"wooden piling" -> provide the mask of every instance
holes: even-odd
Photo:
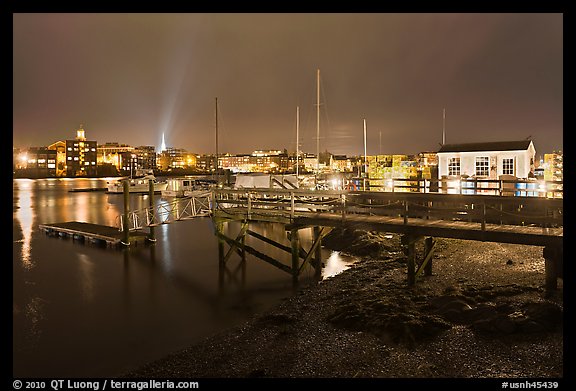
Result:
[[[322,270],[321,247],[321,241],[322,239],[320,235],[320,226],[313,226],[313,239],[315,244],[317,241],[317,245],[315,251],[314,267],[315,271],[314,277],[317,281],[321,280]]]
[[[562,252],[558,248],[551,246],[546,246],[543,251],[543,256],[545,260],[545,292],[546,296],[550,296],[553,292],[557,290],[557,280],[559,273],[558,269],[562,262]]]
[[[154,182],[151,178],[149,181],[149,195],[148,193],[149,199],[149,206],[152,211],[154,210]],[[151,242],[156,242],[154,228],[153,226],[149,226],[149,231],[147,239]]]
[[[224,241],[221,236],[223,235],[223,222],[215,222],[215,228],[217,233],[218,247],[219,272],[219,285],[220,289],[223,289],[224,283],[225,272],[224,249]]]
[[[129,180],[127,179],[123,181],[123,202],[124,206],[123,213],[123,239],[121,242],[123,245],[128,246],[130,245],[130,241],[129,224],[128,218],[129,214]]]
[[[291,241],[292,259],[291,266],[293,284],[297,284],[298,280],[299,270],[299,250],[298,229],[292,229],[291,232],[291,238],[290,236]]]

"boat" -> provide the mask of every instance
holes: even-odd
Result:
[[[205,178],[185,177],[167,178],[167,188],[161,191],[162,197],[184,197],[195,196],[198,194],[202,194],[211,189],[217,185],[217,181]]]
[[[123,181],[127,179],[129,182],[129,193],[149,193],[149,181],[152,180],[154,185],[154,193],[160,193],[166,189],[169,183],[165,182],[159,182],[153,174],[149,173],[141,176],[125,178],[107,182],[107,193],[124,193],[124,188]]]

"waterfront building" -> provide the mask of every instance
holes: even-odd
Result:
[[[56,158],[57,154],[56,150],[50,149],[46,147],[31,147],[24,152],[20,152],[18,160],[18,165],[21,175],[23,172],[26,176],[35,178],[56,177]]]
[[[56,150],[58,164],[61,163],[61,158],[64,157],[62,171],[67,177],[88,176],[95,176],[97,173],[97,142],[86,139],[85,131],[82,124],[76,132],[76,137],[77,138],[53,143],[50,147]],[[57,153],[62,150],[62,146],[64,146],[64,152]]]
[[[543,171],[543,179],[547,181],[563,181],[563,153],[560,151],[557,152],[555,151],[550,154],[544,154],[544,160],[542,165]]]
[[[478,143],[448,144],[442,146],[438,152],[438,167],[439,177],[463,177],[463,176],[486,179],[498,179],[502,176],[526,179],[534,176],[534,167],[535,149],[532,140],[523,140],[519,141],[489,142]]]
[[[182,148],[166,147],[162,152],[157,155],[156,162],[156,167],[163,171],[174,169],[196,168],[197,159],[196,155],[189,152]]]
[[[134,151],[134,147],[130,146],[126,144],[120,144],[116,142],[109,142],[97,146],[97,164],[100,165],[110,164],[114,166],[119,170],[122,169],[122,156],[127,156],[126,153],[130,154]]]

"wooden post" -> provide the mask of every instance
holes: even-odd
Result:
[[[218,236],[217,234],[218,246],[219,272],[219,285],[220,289],[223,289],[224,283],[225,272],[224,249],[224,241],[220,235],[223,235],[223,222],[216,222],[215,226]]]
[[[151,178],[149,181],[149,206],[153,214],[154,212],[154,182]],[[153,226],[149,226],[149,231],[147,239],[151,242],[156,242],[154,228]]]
[[[248,193],[247,202],[247,219],[249,220],[251,217],[251,193]]]
[[[404,204],[404,225],[407,225],[408,223],[408,214],[409,210],[408,201],[409,200],[405,199]]]
[[[313,238],[314,242],[318,242],[315,252],[315,256],[314,265],[315,272],[314,276],[317,282],[321,280],[322,268],[321,249],[321,245],[320,226],[314,226],[313,231]]]
[[[482,231],[485,231],[486,229],[486,206],[485,202],[482,202],[482,218],[481,227]]]
[[[557,289],[558,267],[561,263],[562,253],[558,249],[551,246],[546,246],[543,251],[543,256],[545,259],[545,294],[547,297],[551,296],[553,292]]]
[[[296,285],[298,281],[299,267],[299,250],[298,229],[291,229],[291,245],[292,265],[291,269],[292,273],[293,284]]]
[[[433,237],[427,237],[425,240],[425,253],[427,256],[431,250],[432,252],[434,241]],[[427,263],[424,268],[424,275],[427,276],[432,276],[432,266],[433,256],[430,256],[430,257]]]
[[[415,283],[415,241],[413,237],[407,236],[407,278],[408,286],[413,286]]]
[[[123,245],[128,246],[130,245],[129,234],[129,224],[128,220],[129,212],[129,183],[128,179],[123,181],[123,201],[124,205],[123,216],[123,239],[121,242]]]
[[[241,238],[241,245],[242,243],[241,250],[241,285],[242,289],[244,289],[246,285],[246,252],[245,248],[246,232]],[[248,222],[245,223],[248,224]]]

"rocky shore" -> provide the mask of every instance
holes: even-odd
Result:
[[[438,238],[433,264],[433,275],[419,279],[415,287],[407,288],[405,258],[397,235],[357,231],[335,232],[323,242],[327,247],[361,256],[361,260],[342,273],[313,286],[306,287],[274,308],[239,326],[210,337],[195,345],[125,375],[125,377],[164,378],[263,378],[563,378],[563,321],[562,279],[558,293],[549,299],[544,297],[544,264],[541,247],[478,242]]]

